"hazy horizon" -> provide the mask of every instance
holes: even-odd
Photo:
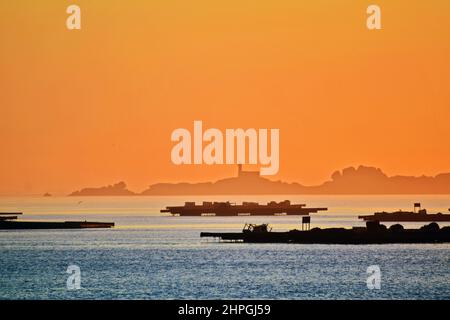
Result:
[[[48,191],[41,193],[18,194],[10,193],[0,193],[0,197],[33,196],[58,196],[62,197],[66,196],[70,196],[74,193],[86,189],[98,189],[112,187],[121,183],[126,183],[126,190],[129,190],[135,194],[129,196],[165,196],[162,194],[143,194],[141,193],[149,189],[139,190],[135,190],[131,189],[126,181],[120,180],[108,184],[95,186],[83,186],[71,191],[67,193],[52,193]],[[272,178],[269,176],[261,176],[261,178],[269,181],[278,183],[279,182],[291,184],[297,184],[307,188],[311,188],[323,186],[325,184],[333,181],[333,176],[337,173],[342,174],[349,169],[356,169],[356,173],[361,168],[369,169],[375,171],[379,171],[388,178],[404,177],[405,178],[433,178],[437,176],[420,175],[416,176],[388,175],[380,168],[360,165],[355,167],[347,167],[336,170],[325,180],[316,185],[308,185],[304,184],[300,181],[284,181]],[[166,184],[171,184],[175,185],[187,183],[191,184],[214,183],[231,178],[236,178],[236,170],[237,166],[234,166],[235,172],[230,176],[221,177],[216,180],[208,181],[204,180],[196,181],[176,181],[172,182],[166,181],[160,181],[146,187],[148,188],[154,186]],[[413,192],[403,192],[399,191],[394,193],[390,192],[382,193],[377,192],[357,193],[359,192],[351,193],[345,192],[341,195],[380,195],[384,194],[389,195],[424,195],[428,194],[433,195],[443,195],[450,194],[449,192],[437,192],[433,193]],[[290,193],[288,192],[284,194],[288,196],[297,195],[314,195],[315,193]],[[103,194],[105,195],[79,195],[82,196],[128,196],[126,195]],[[342,193],[316,193],[318,194],[340,195]],[[238,195],[258,195],[254,193],[241,193]],[[441,172],[436,175],[450,174],[450,172]],[[227,193],[215,194],[213,195],[234,195]],[[272,195],[282,195],[283,193],[274,192]],[[189,194],[186,196],[202,195],[202,193],[197,194]],[[259,171],[245,170],[255,173]],[[271,195],[271,193],[265,193],[264,195]],[[205,193],[206,197],[207,196],[212,194]],[[247,166],[251,168],[256,166]],[[372,177],[368,177],[369,181]],[[169,193],[167,196],[171,196]]]

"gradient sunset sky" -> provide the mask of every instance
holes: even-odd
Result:
[[[193,120],[202,120],[205,128],[280,128],[280,172],[271,178],[310,184],[322,183],[337,169],[362,164],[380,167],[388,174],[429,175],[450,171],[450,0],[418,1],[311,0],[251,1],[246,0],[82,1],[0,1],[0,155],[0,195],[41,194],[45,192],[64,194],[88,186],[101,186],[125,180],[131,190],[140,191],[155,182],[202,181],[216,180],[236,173],[235,166],[174,166],[170,159],[172,130],[184,127],[192,130]],[[377,3],[382,9],[382,31],[369,31],[366,27],[366,7]],[[82,30],[66,30],[66,7],[71,4],[79,4],[82,14]]]

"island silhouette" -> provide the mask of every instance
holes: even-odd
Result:
[[[78,191],[71,193],[70,196],[126,196],[135,195],[137,194],[127,189],[126,183],[122,181],[115,184],[101,187],[92,187],[84,188]]]
[[[150,186],[145,190],[139,193],[128,190],[124,181],[111,185],[95,188],[86,188],[73,192],[69,196],[119,196],[142,195],[229,195],[300,194],[428,194],[450,194],[450,173],[444,173],[433,176],[388,176],[379,168],[366,166],[350,167],[336,171],[331,176],[331,180],[315,186],[306,186],[299,183],[291,183],[280,181],[273,181],[263,177],[256,171],[244,171],[239,164],[237,176],[211,182],[189,183],[185,182],[177,183],[157,183]]]

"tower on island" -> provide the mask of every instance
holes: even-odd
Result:
[[[238,164],[238,172],[237,176],[238,178],[249,177],[259,177],[260,175],[259,171],[244,171],[242,168],[242,164]]]

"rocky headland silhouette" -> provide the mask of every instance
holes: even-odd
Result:
[[[115,184],[101,187],[92,187],[84,188],[78,191],[71,193],[70,196],[125,196],[135,195],[137,194],[129,190],[128,190],[125,182],[120,182]]]
[[[96,188],[86,188],[72,193],[71,196],[95,196],[106,195],[110,196],[125,195],[238,195],[243,194],[247,195],[280,194],[408,194],[450,194],[450,173],[444,173],[433,176],[387,176],[380,168],[364,166],[346,168],[341,171],[335,171],[331,176],[331,180],[315,186],[306,186],[299,183],[291,183],[270,180],[259,175],[259,172],[251,171],[243,171],[240,165],[237,176],[223,179],[213,182],[189,183],[160,183],[154,184],[140,193],[135,193],[127,189],[126,184],[122,182],[112,185]]]

